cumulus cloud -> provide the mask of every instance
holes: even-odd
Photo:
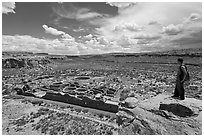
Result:
[[[178,47],[185,42],[178,42],[175,38],[179,39],[182,35],[184,39],[189,38],[189,33],[198,32],[202,26],[199,22],[201,19],[201,4],[195,3],[164,3],[161,2],[157,3],[135,3],[132,5],[128,3],[106,3],[111,6],[118,7],[118,14],[114,16],[110,16],[98,15],[88,20],[89,22],[94,21],[96,27],[94,33],[94,37],[87,35],[87,39],[84,37],[79,37],[86,40],[84,47],[82,46],[85,52],[88,49],[94,51],[93,48],[97,51],[101,50],[101,52],[106,50],[108,45],[109,46],[116,48],[121,51],[128,51],[132,52],[143,51],[153,51],[163,49]],[[79,11],[73,15],[68,17],[75,19],[80,20],[80,14],[83,14],[82,11],[85,13],[94,11],[86,9],[78,9]],[[184,23],[184,19],[189,21],[192,23]],[[98,17],[103,17],[96,20],[92,20]],[[83,22],[86,19],[82,17]],[[70,14],[74,12],[71,10]],[[191,40],[192,43],[196,41]]]
[[[103,36],[99,37],[96,39],[98,40],[100,44],[105,45],[110,45],[110,42]]]
[[[47,49],[46,44],[45,46],[46,41],[42,39],[35,38],[28,35],[17,35],[13,36],[9,35],[3,35],[2,38],[2,50],[5,51],[32,51],[34,50],[38,52],[39,51],[44,50],[42,49]]]
[[[15,2],[2,2],[2,13],[5,14],[11,13],[15,13],[14,8],[15,10]]]
[[[65,34],[66,33],[62,31],[58,31],[57,29],[50,27],[49,27],[46,25],[41,26],[45,29],[45,32],[53,35],[57,36]]]
[[[165,27],[164,26],[162,30],[164,34],[165,33],[168,35],[176,35],[182,32],[183,30],[183,25],[181,24],[176,25],[172,24],[169,25]]]
[[[93,35],[91,34],[89,34],[83,37],[87,40],[91,40],[93,37]]]
[[[99,42],[98,43],[97,39],[93,38],[94,39],[91,39],[84,42],[90,46],[94,47],[98,46]]]
[[[115,26],[114,27],[114,31],[122,31],[126,30],[133,31],[141,31],[142,29],[142,27],[136,24],[124,23],[126,24],[119,24]]]
[[[100,54],[113,52],[118,51],[118,52],[121,51],[122,47],[117,45],[117,43],[113,42],[111,42],[104,37],[105,36],[99,36],[90,34],[88,35],[79,37],[82,38],[84,40],[83,44],[81,43],[79,47],[80,49],[80,53],[83,54]]]
[[[135,44],[137,43],[128,37],[124,35],[122,35],[120,39],[117,40],[117,44],[124,48],[129,48],[134,44]]]
[[[161,2],[153,3],[149,2],[147,3],[143,2],[145,3],[138,3],[134,5],[136,6],[131,6],[117,13],[119,14],[113,17],[105,18],[103,19],[107,22],[100,26],[96,29],[96,33],[107,38],[111,41],[114,40],[116,41],[121,38],[121,35],[125,35],[129,37],[133,38],[137,32],[141,32],[153,34],[161,34],[161,30],[164,34],[168,34],[166,35],[162,35],[162,39],[166,38],[164,37],[174,36],[177,34],[179,34],[188,28],[190,29],[188,30],[193,30],[198,29],[199,24],[195,25],[194,26],[193,24],[191,28],[185,26],[182,21],[183,17],[188,17],[190,13],[195,13],[202,14],[202,4],[200,3],[173,3],[175,2],[169,3]],[[125,23],[132,24],[137,24],[137,27],[127,27],[122,24],[127,24]],[[175,24],[173,25],[168,25],[170,24]],[[177,24],[182,24],[180,25],[175,25]],[[137,29],[138,26],[142,26],[138,28]],[[130,29],[130,28],[134,28],[135,29]]]
[[[54,54],[79,54],[79,51],[75,45],[78,44],[75,42],[69,42],[62,40],[55,39],[53,40],[41,39],[37,38],[27,35],[17,35],[13,36],[9,35],[3,35],[2,38],[2,50],[5,51],[22,51],[41,52],[46,52]]]
[[[40,52],[46,52],[52,54],[74,55],[91,54],[99,54],[116,51],[120,51],[122,49],[121,48],[117,46],[110,43],[108,44],[110,45],[105,45],[105,38],[98,38],[94,37],[90,40],[88,40],[84,43],[73,41],[69,39],[64,38],[60,39],[52,39],[54,40],[37,38],[27,35],[17,35],[13,36],[9,35],[3,35],[2,38],[2,50],[5,51],[21,51]]]
[[[74,43],[75,39],[75,38],[70,35],[66,33],[63,35],[62,36],[62,40],[72,42],[73,41]]]
[[[98,49],[102,50],[103,51],[107,50],[105,51],[107,52],[111,49],[112,49],[114,45],[103,36],[93,36],[92,34],[88,34],[90,35],[87,35],[80,38],[84,38],[82,39],[86,41],[84,43],[87,48]]]
[[[75,41],[75,38],[68,34],[62,31],[60,31],[54,28],[50,27],[49,27],[46,25],[41,26],[44,28],[46,33],[51,34],[57,36],[61,35],[62,39],[62,40],[67,41]]]
[[[74,19],[81,21],[87,21],[91,24],[98,27],[93,31],[92,30],[90,35],[79,37],[82,42],[86,40],[85,45],[87,48],[104,49],[105,45],[106,45],[123,49],[130,49],[140,51],[140,49],[147,50],[148,47],[153,50],[154,45],[158,47],[154,49],[167,48],[162,46],[171,41],[170,37],[177,37],[183,35],[187,33],[197,32],[202,26],[197,23],[202,18],[198,15],[202,15],[201,4],[199,3],[165,3],[161,2],[155,3],[147,2],[149,3],[132,3],[124,2],[122,3],[108,2],[109,5],[118,8],[118,13],[114,16],[110,16],[102,14],[87,8],[78,8],[73,6],[68,8],[62,7],[55,9],[55,13],[61,17],[65,18]],[[188,20],[192,23],[184,23],[184,20]],[[78,30],[86,32],[82,29]],[[161,31],[165,35],[161,35]],[[95,35],[92,38],[91,34]],[[158,42],[163,41],[163,44]]]
[[[81,27],[72,30],[76,32],[80,32],[81,36],[78,42],[70,35],[65,32],[57,30],[57,29],[43,25],[45,32],[61,38],[53,40],[40,39],[29,36],[4,36],[3,41],[3,49],[9,48],[14,50],[27,49],[34,51],[47,51],[51,53],[57,53],[70,54],[72,51],[74,54],[101,53],[115,51],[131,51],[131,52],[156,50],[170,48],[174,46],[184,45],[186,40],[190,43],[198,43],[201,39],[201,35],[194,35],[198,38],[190,36],[202,30],[201,18],[202,12],[201,4],[197,3],[165,3],[160,2],[156,3],[133,3],[135,4],[127,3],[106,3],[111,6],[118,7],[118,13],[114,16],[107,16],[87,8],[80,8],[73,6],[65,7],[66,4],[56,4],[59,6],[52,9],[58,18],[58,21],[64,18],[73,19],[80,21],[77,23],[85,23],[84,26],[88,22],[94,21],[94,27],[89,24],[90,30]],[[83,34],[90,34],[84,37]],[[163,32],[161,37],[161,31]],[[99,28],[94,28],[96,26]]]

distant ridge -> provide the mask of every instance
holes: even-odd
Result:
[[[34,52],[18,51],[2,51],[2,55],[13,54],[22,54],[27,55],[25,54],[31,55],[29,54],[38,55],[43,55],[54,56],[58,56],[75,57],[80,57],[80,56],[84,57],[88,57],[97,56],[97,57],[104,56],[134,56],[147,55],[151,56],[155,55],[155,56],[159,55],[164,56],[194,56],[201,57],[202,55],[202,48],[190,48],[186,49],[177,49],[161,51],[144,52],[137,53],[133,53],[117,52],[108,53],[98,54],[94,54],[78,55],[67,55],[51,54],[43,52]]]
[[[202,57],[202,48],[189,48],[187,49],[181,49],[161,51],[148,52],[134,53],[122,53],[124,52],[111,53],[101,54],[101,56],[110,56],[121,57],[136,56],[185,56],[198,57]]]
[[[202,48],[189,48],[185,49],[176,49],[168,50],[158,51],[154,51],[150,52],[152,51],[148,52],[147,50],[147,52],[133,53],[118,52],[106,53],[104,54],[109,54],[113,55],[118,54],[139,54],[137,55],[146,54],[163,53],[171,53],[172,52],[173,53],[178,52],[176,53],[183,52],[189,52],[187,53],[192,52],[201,52],[202,54]]]

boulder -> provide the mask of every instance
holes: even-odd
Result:
[[[125,102],[125,106],[129,108],[135,108],[136,107],[138,103],[138,99],[137,99],[134,97],[130,97],[126,98],[124,102]]]
[[[47,92],[43,91],[38,90],[37,92],[33,93],[35,96],[40,98],[46,95],[46,93]]]

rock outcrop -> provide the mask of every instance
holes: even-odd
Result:
[[[36,66],[43,67],[42,65],[46,65],[46,64],[50,63],[50,61],[46,59],[36,59],[20,58],[5,58],[3,59],[2,60],[2,67],[3,69],[14,68],[20,68],[27,67],[31,67],[31,68]]]
[[[21,68],[26,66],[26,64],[25,60],[21,60],[13,58],[9,58],[7,59],[3,59],[2,62],[2,68]]]
[[[187,98],[184,100],[179,100],[171,97],[171,95],[160,94],[150,99],[142,101],[140,101],[134,109],[129,109],[134,115],[134,120],[129,125],[125,124],[122,124],[120,131],[119,129],[119,134],[142,134],[149,135],[153,134],[172,135],[197,135],[197,134],[201,135],[202,133],[202,102],[203,101],[192,98]]]

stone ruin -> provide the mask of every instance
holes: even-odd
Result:
[[[76,82],[69,82],[65,83],[61,82],[55,82],[51,84],[48,86],[44,86],[37,88],[31,88],[28,83],[22,84],[14,88],[14,89],[18,95],[30,96],[45,99],[62,102],[77,105],[84,107],[87,107],[102,110],[111,112],[116,113],[118,112],[119,104],[119,102],[113,101],[110,99],[116,94],[116,90],[111,88],[103,89],[86,87],[82,85],[75,81]],[[77,77],[77,79],[89,79],[86,77]]]

